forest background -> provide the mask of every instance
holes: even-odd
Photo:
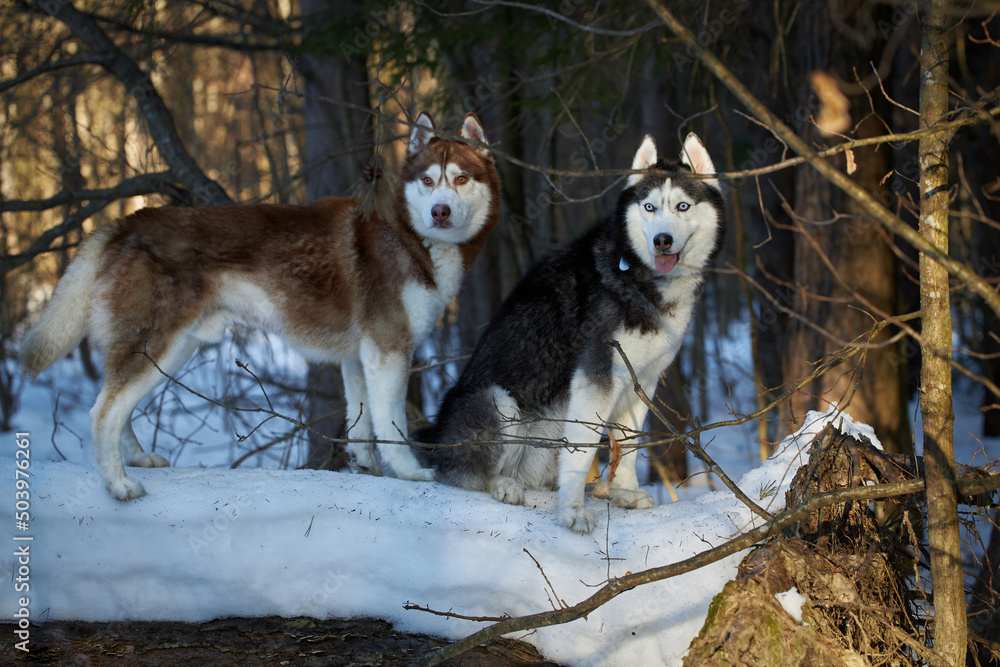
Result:
[[[1000,21],[995,3],[844,0],[612,3],[482,1],[454,3],[249,0],[242,2],[13,2],[0,6],[0,290],[0,431],[10,427],[23,381],[15,359],[17,341],[44,303],[82,236],[96,225],[147,205],[199,206],[245,202],[302,202],[352,191],[376,151],[392,165],[417,113],[428,108],[441,128],[454,127],[467,110],[479,114],[490,140],[503,181],[503,218],[422,355],[409,392],[415,421],[421,418],[469,354],[484,323],[531,262],[608,211],[642,135],[653,134],[663,154],[675,154],[688,131],[700,134],[728,186],[730,225],[725,249],[708,283],[680,361],[665,372],[655,398],[680,430],[697,424],[711,396],[730,393],[734,384],[752,387],[756,412],[732,417],[754,422],[762,456],[809,411],[836,402],[874,429],[889,451],[912,452],[927,341],[917,311],[929,312],[921,300],[921,258],[902,228],[887,225],[871,200],[911,230],[922,230],[920,129],[949,122],[944,189],[950,223],[935,243],[965,270],[952,271],[945,310],[951,344],[943,358],[960,395],[983,408],[980,435],[1000,436],[1000,315],[987,294],[1000,282],[1000,157],[995,111],[1000,77]],[[344,466],[342,389],[337,369],[313,365],[305,378],[259,376],[272,393],[285,393],[312,431],[296,429],[280,441],[306,443],[305,466],[339,468]],[[705,53],[717,58],[758,101],[859,189],[847,192],[797,156],[798,152],[709,65]],[[931,116],[921,105],[927,15],[941,13],[947,98],[941,112]],[[735,332],[748,340],[754,365],[745,378],[719,376],[720,341]],[[652,470],[676,483],[690,474],[682,447],[655,449]],[[664,25],[664,8],[692,31],[688,39]],[[246,376],[235,370],[227,401],[239,402]],[[84,346],[78,358],[97,377],[97,355]]]

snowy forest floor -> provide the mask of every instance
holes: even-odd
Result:
[[[233,432],[246,433],[255,427],[207,418],[185,402],[168,430],[185,435],[173,449],[159,418],[171,409],[173,386],[135,421],[140,439],[170,457],[173,469],[130,469],[151,494],[130,504],[110,499],[94,466],[87,413],[97,386],[79,375],[78,365],[66,360],[54,376],[26,385],[14,430],[31,432],[31,664],[323,664],[344,665],[405,664],[481,627],[474,623],[435,616],[403,604],[471,615],[524,615],[554,607],[546,577],[560,599],[574,604],[610,578],[689,558],[757,525],[757,519],[727,491],[708,492],[707,485],[675,504],[658,495],[656,508],[629,513],[589,498],[588,505],[604,522],[592,536],[575,535],[555,522],[552,492],[532,491],[524,507],[504,505],[487,496],[440,485],[311,470],[274,469],[298,466],[295,448],[250,458],[243,467],[231,471]],[[687,575],[637,588],[581,621],[518,635],[554,662],[567,665],[678,664],[704,620],[710,601],[735,574],[742,553]],[[721,429],[707,446],[742,489],[773,512],[780,509],[803,448],[836,414],[810,413],[803,431],[783,443],[777,455],[761,466],[749,429]],[[996,456],[998,440],[974,437],[979,416],[971,399],[956,401],[958,461],[979,465]],[[525,645],[505,641],[446,664],[463,665],[549,664]],[[0,475],[14,483],[13,447],[0,448]],[[219,376],[212,361],[194,366],[191,375]],[[16,610],[13,584],[0,595],[0,601]],[[0,555],[0,567],[14,568],[13,550]],[[7,638],[0,642],[3,657],[18,653]],[[732,398],[709,403],[746,411]],[[845,418],[841,429],[871,431]],[[13,504],[0,515],[13,527]]]

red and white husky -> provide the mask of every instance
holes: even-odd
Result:
[[[105,383],[90,413],[97,464],[111,494],[122,501],[145,495],[142,484],[126,475],[125,466],[159,467],[169,465],[165,458],[142,449],[131,427],[131,414],[144,395],[183,366],[201,341],[218,341],[229,324],[240,321],[283,336],[310,360],[341,363],[353,440],[377,440],[380,459],[397,476],[413,480],[432,480],[432,471],[421,467],[408,447],[380,442],[406,438],[405,392],[412,354],[458,291],[463,278],[499,217],[500,181],[479,120],[472,112],[465,117],[459,136],[473,143],[436,138],[432,118],[424,113],[414,127],[389,214],[364,213],[354,198],[327,198],[308,205],[241,205],[198,209],[146,208],[95,231],[85,242],[19,352],[29,373],[37,373],[67,353],[86,335],[105,353]],[[354,469],[379,475],[383,470],[371,441],[352,445]]]

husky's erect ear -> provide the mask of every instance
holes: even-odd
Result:
[[[716,173],[714,165],[707,151],[701,141],[695,133],[689,133],[685,140],[680,158],[682,164],[687,165],[695,174],[712,174]],[[714,184],[716,179],[712,179],[710,183]]]
[[[460,136],[465,139],[483,144],[488,144],[482,125],[475,113],[469,112],[465,117],[460,133]],[[475,149],[483,157],[487,156],[489,152],[487,148],[483,146],[476,146]]]
[[[647,133],[643,139],[635,155],[631,168],[638,171],[647,169],[654,165],[658,160],[658,156],[655,142],[652,136]],[[629,187],[633,186],[643,178],[643,174],[632,174],[628,177],[627,186]]]
[[[415,124],[411,133],[407,154],[413,154],[424,148],[432,137],[435,126],[431,116],[425,111],[420,114]]]

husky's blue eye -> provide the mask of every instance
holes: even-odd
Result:
[[[682,202],[677,205],[677,210],[682,211],[680,212],[686,211],[690,208],[690,204],[686,202]]]
[[[645,205],[644,203],[644,209],[648,212],[652,213],[657,209],[654,205],[650,203],[646,203]]]

